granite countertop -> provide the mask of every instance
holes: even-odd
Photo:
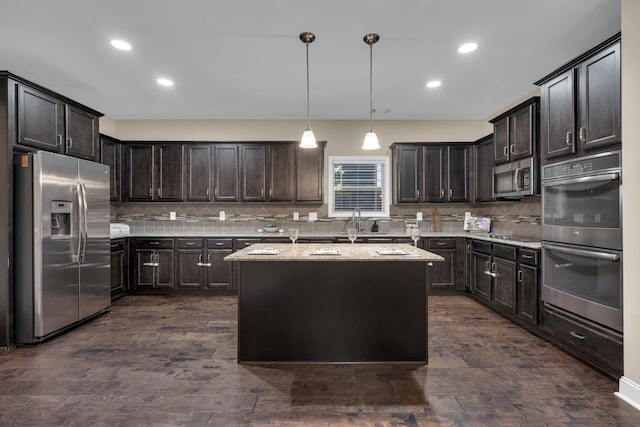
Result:
[[[423,262],[444,261],[443,257],[427,251],[404,244],[378,244],[360,243],[356,244],[346,243],[339,244],[303,243],[289,244],[279,243],[257,243],[225,257],[224,261],[364,261],[418,261]]]
[[[112,239],[126,237],[165,237],[169,238],[178,237],[193,238],[197,237],[206,238],[287,238],[287,233],[270,233],[254,231],[218,231],[214,232],[181,233],[170,232],[147,232],[143,234],[135,233],[124,235],[112,236]],[[422,238],[468,238],[535,249],[541,249],[541,243],[539,239],[524,237],[513,236],[509,239],[503,237],[493,237],[494,233],[472,233],[463,231],[441,232],[422,231]],[[346,232],[306,232],[301,230],[299,239],[342,238],[346,238]],[[370,238],[408,238],[409,236],[404,232],[367,232],[359,234],[359,237]]]

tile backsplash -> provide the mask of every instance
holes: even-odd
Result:
[[[328,218],[328,205],[302,205],[195,203],[162,203],[158,202],[140,203],[112,203],[111,210],[111,221],[127,223],[131,228],[133,234],[153,233],[192,234],[200,232],[241,232],[255,231],[263,226],[265,222],[276,222],[281,229],[296,227],[305,232],[324,233],[341,232],[345,231],[348,219],[342,218]],[[531,237],[540,237],[541,206],[539,197],[530,197],[517,201],[506,201],[472,204],[463,204],[459,203],[391,206],[391,214],[389,218],[378,219],[379,232],[392,232],[404,230],[405,219],[415,219],[418,212],[422,212],[423,220],[420,224],[424,230],[430,230],[431,215],[436,211],[441,217],[443,231],[461,231],[465,211],[475,216],[489,217],[492,221],[491,232],[508,233]],[[309,212],[317,212],[318,221],[309,222]],[[366,217],[365,226],[368,231],[374,220]],[[219,221],[220,210],[225,212],[225,221]],[[299,212],[299,221],[293,221],[293,212]],[[176,212],[176,220],[169,220],[170,212]]]

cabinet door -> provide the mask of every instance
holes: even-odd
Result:
[[[445,180],[446,147],[438,146],[431,147],[429,146],[423,146],[423,167],[424,173],[423,190],[424,192],[423,201],[428,202],[445,202]]]
[[[475,201],[490,201],[494,200],[492,195],[493,191],[493,175],[492,171],[494,159],[494,142],[492,137],[489,137],[488,139],[478,144],[475,151],[476,154],[475,159]]]
[[[434,253],[443,257],[445,261],[439,262],[434,262],[429,271],[429,289],[435,290],[438,289],[446,289],[451,290],[455,289],[456,263],[455,250],[437,250],[429,249],[429,251]]]
[[[491,297],[492,277],[485,272],[490,271],[490,263],[491,259],[490,255],[477,253],[473,253],[473,292],[488,301]]]
[[[186,148],[186,197],[187,201],[211,201],[211,183],[213,164],[212,147],[209,145],[188,145]]]
[[[534,324],[538,324],[538,302],[539,298],[538,287],[538,271],[537,267],[520,264],[518,269],[517,286],[517,312],[518,316]]]
[[[207,288],[212,289],[233,289],[234,285],[233,278],[233,263],[225,261],[222,259],[233,252],[231,249],[224,249],[222,250],[209,250],[207,254],[207,263],[211,265],[207,269]]]
[[[509,157],[510,161],[522,158],[530,157],[538,154],[534,152],[534,142],[537,137],[536,127],[537,121],[537,104],[534,103],[517,111],[510,116],[509,139],[510,143],[509,148]]]
[[[516,313],[516,262],[499,258],[493,258],[493,271],[495,274],[493,296],[492,300],[499,306],[513,313]]]
[[[177,257],[177,270],[176,287],[184,289],[203,289],[205,273],[206,272],[203,261],[204,253],[202,249],[194,250],[181,250],[176,251]]]
[[[64,133],[64,104],[55,98],[24,85],[18,85],[18,109],[17,113],[18,127],[18,132],[17,143],[19,144],[56,152],[62,152],[64,149],[63,145]]]
[[[215,145],[214,150],[214,166],[215,180],[214,201],[239,201],[239,150],[237,145],[225,145]]]
[[[509,161],[510,132],[509,126],[510,122],[509,117],[506,117],[494,123],[494,161],[497,164]]]
[[[155,147],[156,155],[156,180],[155,184],[156,192],[154,199],[164,201],[183,201],[183,175],[184,171],[183,166],[183,144],[171,144],[169,145],[158,145]]]
[[[138,289],[153,288],[155,284],[155,252],[152,250],[148,250],[136,249],[134,255],[134,283],[133,285],[134,289]]]
[[[149,201],[153,200],[154,163],[154,151],[152,145],[145,144],[127,145],[127,175],[126,184],[128,201]]]
[[[620,59],[620,45],[619,43],[590,58],[581,64],[579,69],[580,81],[579,125],[578,136],[581,146],[587,150],[621,142],[621,82]]]
[[[266,146],[261,144],[247,144],[241,146],[241,201],[265,201],[266,175]]]
[[[543,84],[541,88],[541,133],[540,137],[541,145],[541,156],[545,159],[549,159],[570,154],[575,152],[575,142],[574,128],[575,124],[574,69],[571,69],[564,73]]]
[[[121,294],[126,291],[124,285],[125,283],[124,277],[125,271],[125,251],[118,251],[116,252],[112,252],[110,256],[111,264],[111,294]]]
[[[117,143],[109,139],[103,137],[101,140],[101,163],[109,166],[110,172],[110,201],[120,201],[120,144]]]
[[[420,183],[421,179],[422,159],[421,160],[422,148],[419,146],[399,146],[394,147],[394,203],[415,203],[420,201],[421,197],[421,187]]]
[[[98,117],[77,107],[67,104],[65,116],[66,120],[66,154],[89,160],[97,160],[98,136]]]
[[[296,147],[296,201],[303,202],[315,202],[323,200],[322,188],[323,184],[324,145],[325,144],[319,144],[318,148],[309,149]]]
[[[468,157],[469,149],[468,145],[452,146],[448,147],[447,177],[448,184],[446,191],[445,199],[450,202],[465,202],[470,200],[468,191],[469,187],[468,183],[469,179],[469,161]]]
[[[161,250],[155,250],[157,260],[156,273],[156,281],[155,286],[158,288],[173,288],[175,280],[174,254],[174,250]]]
[[[269,153],[268,182],[269,180],[267,199],[271,201],[283,201],[292,202],[294,194],[294,177],[295,167],[294,144],[282,143],[284,144],[271,144],[269,148]]]

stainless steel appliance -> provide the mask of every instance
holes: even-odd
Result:
[[[538,160],[532,157],[505,164],[500,165],[493,167],[493,177],[492,190],[494,198],[508,198],[515,199],[533,195],[539,194]]]
[[[70,326],[107,310],[110,306],[110,287],[109,168],[104,165],[47,152],[14,155],[14,248],[15,344],[38,342],[58,333]]]
[[[621,153],[617,151],[593,155],[545,166],[542,170],[542,299],[547,303],[564,309],[622,333],[622,200]]]

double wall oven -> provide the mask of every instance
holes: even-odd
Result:
[[[622,196],[621,151],[617,151],[587,156],[542,167],[542,267],[543,271],[542,298],[546,304],[551,304],[622,333]]]

